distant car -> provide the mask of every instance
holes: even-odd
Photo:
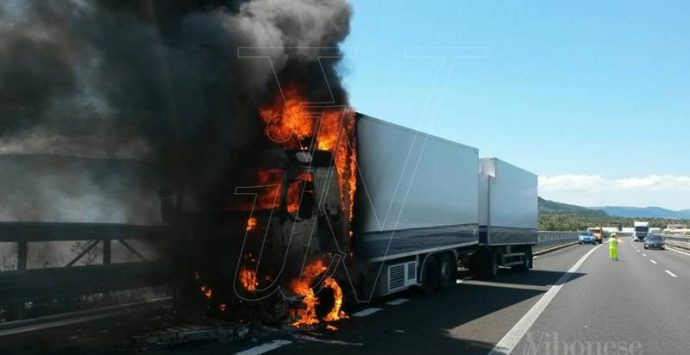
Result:
[[[584,232],[579,235],[579,244],[590,244],[594,245],[598,242],[594,234],[590,232]]]
[[[663,237],[662,237],[658,235],[648,235],[644,240],[644,249],[657,249],[664,250],[665,248],[665,243]]]

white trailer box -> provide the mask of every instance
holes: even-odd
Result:
[[[535,174],[495,158],[480,159],[479,210],[480,232],[479,243],[483,245],[515,245],[536,244],[538,240],[538,178]]]
[[[358,114],[357,119],[357,158],[360,176],[356,207],[357,238],[359,251],[372,261],[387,260],[466,245],[476,245],[478,238],[478,149]]]

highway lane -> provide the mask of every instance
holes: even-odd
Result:
[[[690,313],[688,309],[687,296],[690,292],[690,283],[687,277],[690,273],[690,257],[670,251],[643,250],[642,243],[631,243],[628,237],[620,246],[620,260],[614,263],[608,259],[608,245],[598,249],[580,269],[585,276],[568,283],[531,328],[512,354],[552,354],[581,353],[579,349],[585,349],[584,354],[609,354],[684,354],[690,349],[690,339],[687,335],[687,327],[690,322]],[[665,271],[670,271],[679,277],[674,277]]]
[[[495,282],[464,280],[453,289],[447,292],[425,297],[410,292],[399,296],[410,300],[398,306],[388,306],[386,300],[361,307],[382,309],[364,318],[355,318],[342,324],[338,332],[317,334],[315,339],[290,339],[291,343],[283,346],[272,352],[278,354],[298,354],[327,352],[331,354],[344,354],[355,353],[374,354],[394,352],[400,354],[436,353],[441,354],[487,354],[494,346],[524,315],[565,272],[593,247],[589,246],[572,246],[535,258],[534,270],[524,273],[503,270],[500,279]],[[276,339],[265,339],[255,344],[245,343],[232,350],[259,350]],[[573,280],[584,275],[575,274]]]
[[[610,342],[616,342],[616,352],[609,350],[608,354],[681,354],[690,348],[690,338],[685,335],[690,316],[685,295],[690,294],[690,256],[670,251],[644,251],[640,242],[632,244],[627,237],[620,247],[620,262],[608,261],[608,246],[572,246],[543,255],[535,259],[535,269],[526,273],[503,270],[500,279],[495,282],[476,281],[464,273],[456,286],[447,292],[425,297],[416,292],[408,292],[369,304],[362,304],[350,309],[352,319],[337,323],[338,331],[329,331],[322,327],[315,330],[267,333],[231,345],[212,342],[188,344],[159,350],[148,350],[145,354],[225,354],[246,351],[250,354],[264,353],[287,354],[321,353],[338,354],[360,353],[369,354],[387,353],[406,354],[433,353],[446,354],[487,354],[540,303],[551,288],[564,274],[581,260],[582,264],[543,310],[514,349],[513,354],[570,354],[563,347],[590,346],[594,350],[583,354],[604,354],[603,349]],[[50,351],[92,353],[113,353],[112,344],[131,336],[123,332],[122,339],[113,339],[111,333],[101,347],[98,339],[73,340],[70,335],[78,333],[73,326],[0,340],[0,344],[9,341],[14,345],[1,353],[22,354],[31,349],[38,353]],[[88,323],[77,327],[88,330]],[[593,249],[592,255],[583,259]]]

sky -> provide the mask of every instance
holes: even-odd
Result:
[[[342,71],[352,104],[359,112],[479,148],[481,156],[495,156],[540,174],[540,195],[548,199],[587,206],[623,205],[628,206],[657,206],[674,209],[690,209],[690,20],[690,1],[571,1],[557,0],[525,1],[449,0],[411,1],[353,0],[354,15],[351,34],[344,45],[345,55]]]

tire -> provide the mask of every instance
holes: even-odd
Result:
[[[446,291],[452,288],[456,284],[457,276],[457,260],[453,253],[446,253],[440,256],[439,255],[440,265],[438,271],[438,278],[439,282],[438,289],[441,291]]]
[[[439,271],[438,262],[434,255],[430,255],[426,259],[423,272],[422,289],[423,294],[427,295],[431,295],[437,290],[439,282]]]
[[[482,256],[483,258],[481,274],[481,278],[487,280],[495,280],[498,276],[498,272],[499,264],[498,260],[499,254],[493,251],[491,251],[486,253]]]

